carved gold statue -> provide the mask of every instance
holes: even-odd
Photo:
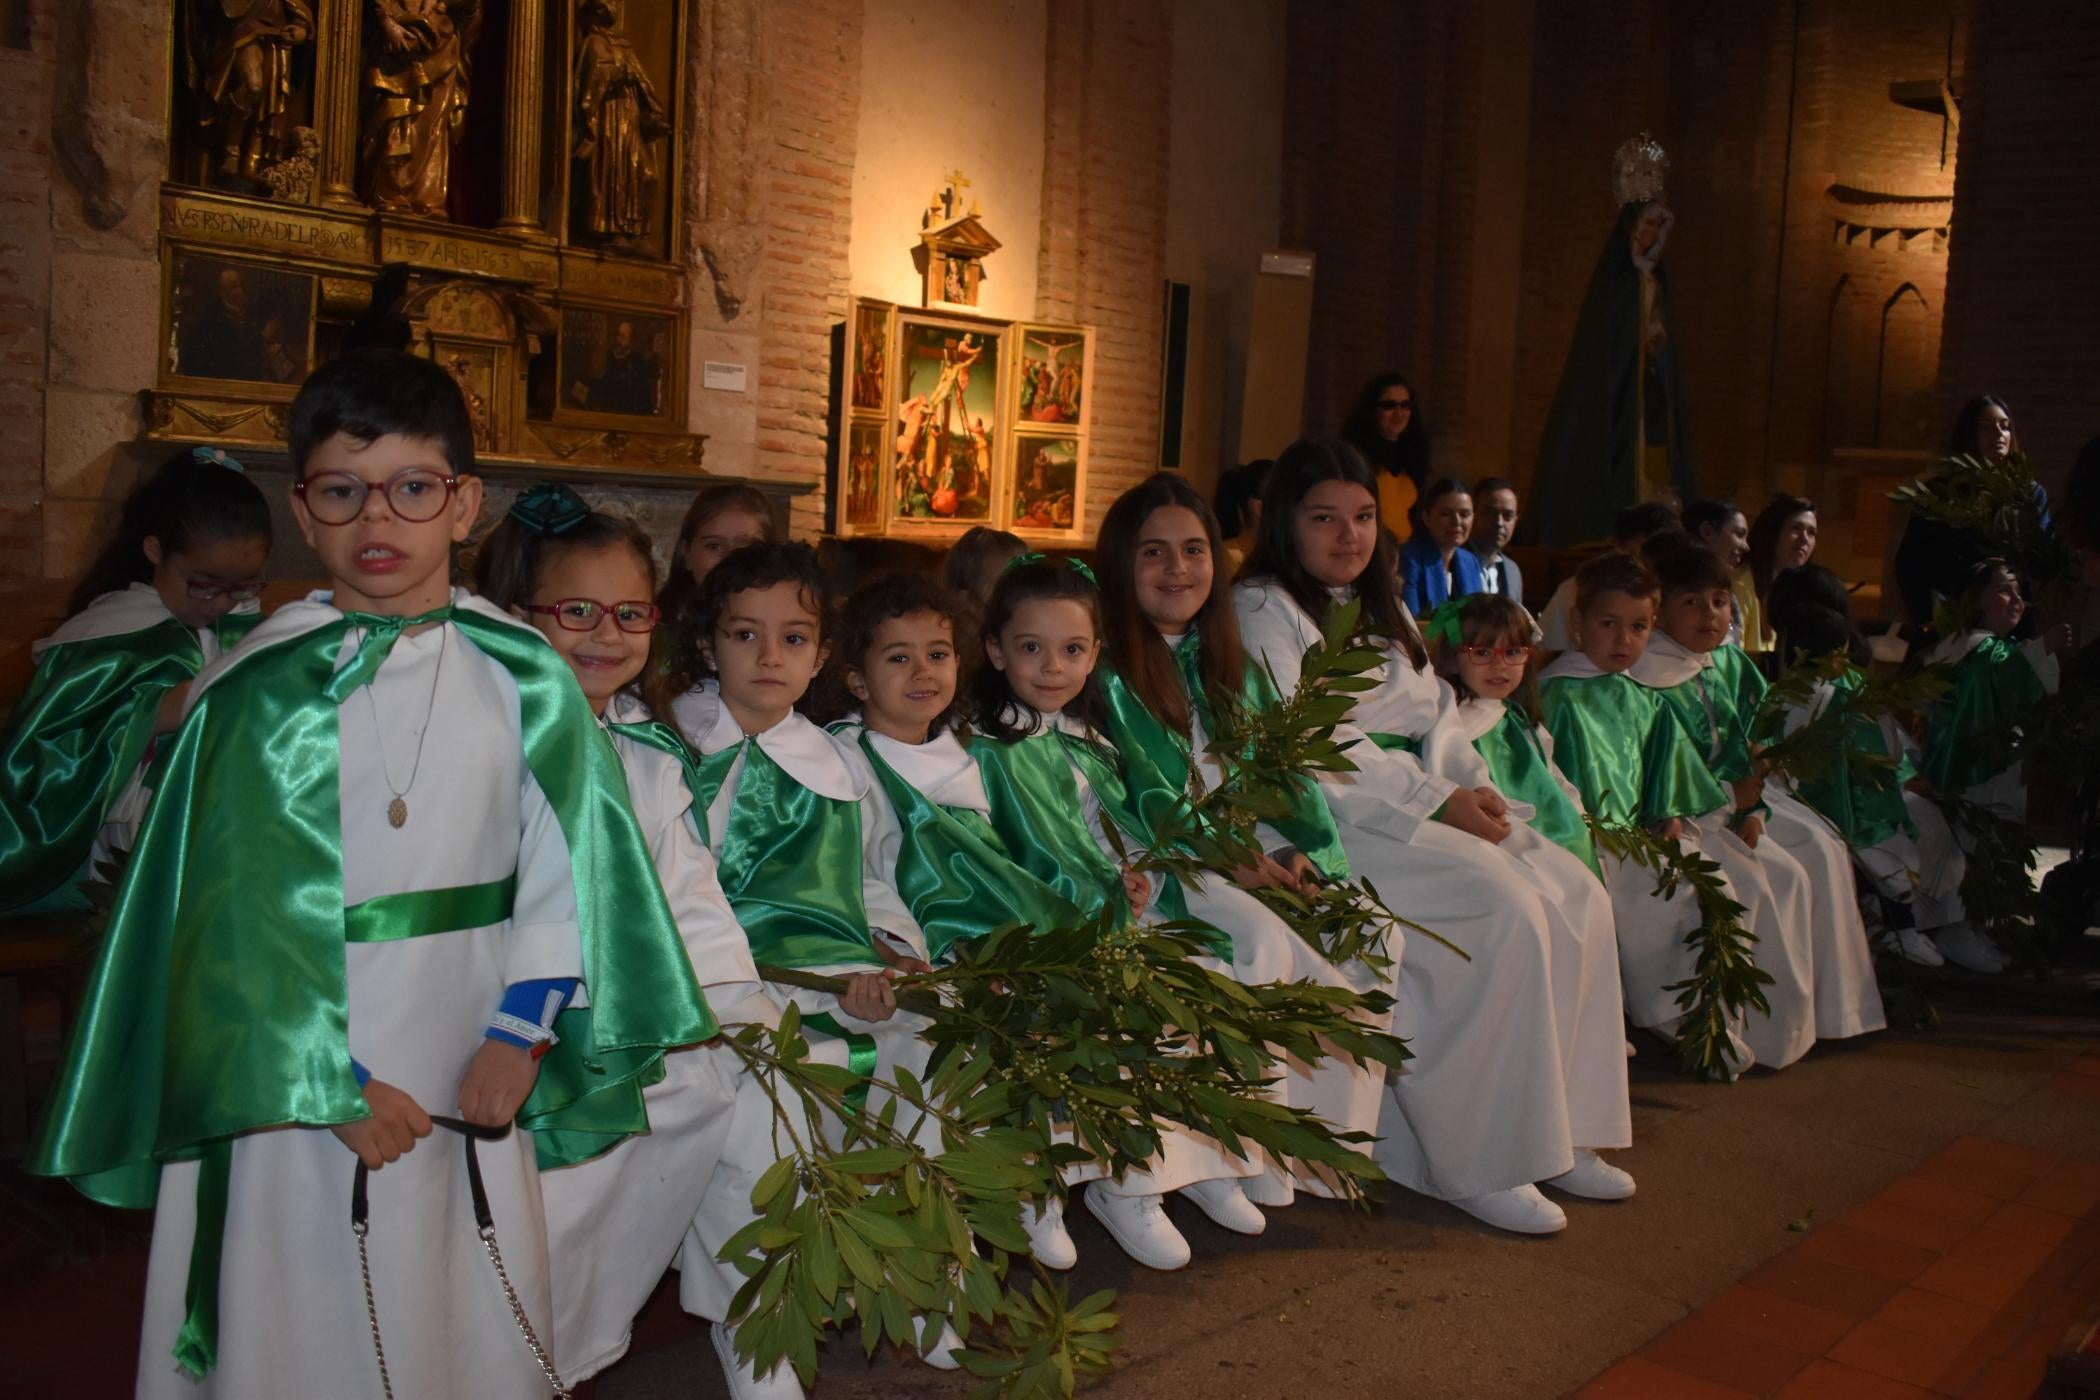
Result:
[[[361,161],[364,198],[377,209],[443,217],[447,214],[451,148],[464,122],[471,81],[469,52],[481,25],[480,0],[370,0],[374,23],[366,46],[365,107]]]
[[[218,181],[260,184],[262,167],[281,158],[291,97],[294,51],[312,42],[314,19],[310,0],[196,0],[188,9],[183,38],[187,81],[195,100],[198,125],[211,132],[213,177]]]
[[[621,11],[619,0],[582,0],[579,11],[580,42],[575,77],[579,137],[574,156],[585,165],[586,229],[594,238],[628,243],[645,237],[651,232],[659,175],[654,145],[670,133],[669,119],[632,44],[620,33]]]

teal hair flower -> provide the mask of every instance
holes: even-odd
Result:
[[[222,449],[202,446],[193,447],[191,455],[193,461],[201,465],[214,465],[226,468],[242,474],[247,473],[244,464]]]
[[[529,488],[518,496],[508,512],[509,517],[537,535],[559,535],[580,524],[592,514],[589,505],[568,486],[557,483],[541,483]]]

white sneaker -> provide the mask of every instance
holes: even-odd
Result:
[[[953,1353],[964,1348],[964,1343],[950,1325],[944,1323],[939,1337],[932,1348],[921,1353],[920,1359],[931,1368],[946,1371],[960,1370],[961,1363]]]
[[[1181,1194],[1196,1205],[1212,1222],[1227,1230],[1244,1235],[1259,1236],[1266,1228],[1266,1218],[1247,1197],[1239,1180],[1232,1178],[1218,1178],[1198,1182],[1181,1189]]]
[[[751,1362],[742,1359],[736,1353],[733,1334],[727,1324],[718,1322],[711,1327],[713,1345],[725,1375],[732,1400],[804,1400],[804,1392],[792,1365],[784,1359],[767,1377],[756,1376]]]
[[[1898,949],[1904,958],[1918,965],[1929,967],[1938,967],[1944,965],[1945,959],[1941,951],[1931,940],[1914,928],[1905,928],[1896,931]]]
[[[1125,1195],[1108,1192],[1095,1184],[1088,1186],[1081,1199],[1089,1212],[1105,1227],[1125,1253],[1141,1265],[1161,1271],[1179,1270],[1188,1264],[1193,1256],[1188,1243],[1165,1215],[1159,1194]]]
[[[1239,1183],[1242,1195],[1256,1206],[1274,1209],[1287,1208],[1295,1202],[1297,1191],[1293,1179],[1282,1169],[1271,1163],[1258,1175],[1244,1179]]]
[[[1033,1258],[1046,1268],[1061,1271],[1071,1269],[1077,1263],[1077,1251],[1064,1222],[1062,1203],[1051,1195],[1038,1205],[1024,1202],[1021,1211],[1021,1224],[1029,1240]]]
[[[1497,1228],[1521,1234],[1550,1234],[1563,1230],[1567,1223],[1564,1212],[1530,1184],[1476,1197],[1450,1200],[1450,1204]]]
[[[1966,924],[1955,924],[1935,930],[1930,937],[1945,960],[1970,971],[1987,974],[2001,973],[2010,966],[2010,959],[1985,935]]]
[[[1594,1150],[1576,1149],[1574,1166],[1567,1172],[1541,1183],[1571,1195],[1593,1200],[1616,1201],[1631,1198],[1636,1192],[1636,1183],[1629,1173],[1605,1161]]]

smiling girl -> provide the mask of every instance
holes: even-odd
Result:
[[[1576,1195],[1614,1200],[1632,1194],[1632,1178],[1575,1146],[1617,1147],[1631,1140],[1622,1037],[1589,1030],[1617,1023],[1609,981],[1580,971],[1611,949],[1588,946],[1593,934],[1550,909],[1546,886],[1499,847],[1512,831],[1507,802],[1490,786],[1467,788],[1429,771],[1419,757],[1422,741],[1456,698],[1430,668],[1422,638],[1398,596],[1390,547],[1379,542],[1376,485],[1363,459],[1347,443],[1309,440],[1294,444],[1279,460],[1264,503],[1262,534],[1233,600],[1250,651],[1289,693],[1332,605],[1352,597],[1361,604],[1361,634],[1386,657],[1335,730],[1357,771],[1320,776],[1351,867],[1372,882],[1395,909],[1450,938],[1471,960],[1427,940],[1416,940],[1401,963],[1397,1034],[1419,1035],[1420,1057],[1390,1083],[1377,1159],[1393,1180],[1511,1231],[1546,1234],[1566,1227],[1566,1215],[1533,1184],[1545,1182]]]

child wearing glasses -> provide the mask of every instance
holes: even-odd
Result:
[[[551,1337],[550,1273],[532,1133],[507,1131],[515,1115],[557,1146],[579,1117],[600,1125],[605,1096],[576,1097],[587,1054],[608,1097],[631,1091],[657,1074],[664,1050],[715,1034],[613,755],[569,669],[533,628],[449,585],[451,557],[481,507],[468,411],[453,380],[430,360],[387,351],[342,357],[309,377],[289,412],[295,519],[335,586],[281,609],[198,681],[128,869],[88,993],[96,1009],[71,1043],[31,1165],[113,1205],[157,1208],[141,1345],[139,1394],[283,1395],[378,1389],[383,1367],[398,1394],[529,1394],[548,1385],[527,1334]],[[475,1154],[509,1286],[500,1281],[468,1205]],[[555,1016],[582,982],[590,1008],[539,1074]],[[369,1232],[353,1231],[348,1206],[365,1171]]]
[[[127,849],[146,804],[155,743],[175,728],[192,678],[256,624],[271,534],[267,504],[238,463],[221,451],[199,448],[170,458],[130,493],[117,528],[73,591],[64,625],[33,648],[37,670],[0,736],[0,914],[88,908],[80,889],[102,857]]]
[[[543,485],[524,492],[480,550],[475,579],[482,597],[532,623],[567,663],[620,759],[630,797],[696,976],[724,1025],[777,1015],[762,995],[747,940],[724,895],[694,810],[689,749],[643,694],[651,637],[659,621],[649,537],[628,520],[596,512],[565,486]],[[649,1131],[584,1161],[541,1174],[551,1258],[561,1261],[553,1279],[554,1353],[562,1378],[573,1385],[603,1370],[627,1351],[632,1322],[676,1254],[713,1174],[729,1129],[740,1061],[718,1045],[686,1047],[665,1055],[663,1079],[642,1091]]]

